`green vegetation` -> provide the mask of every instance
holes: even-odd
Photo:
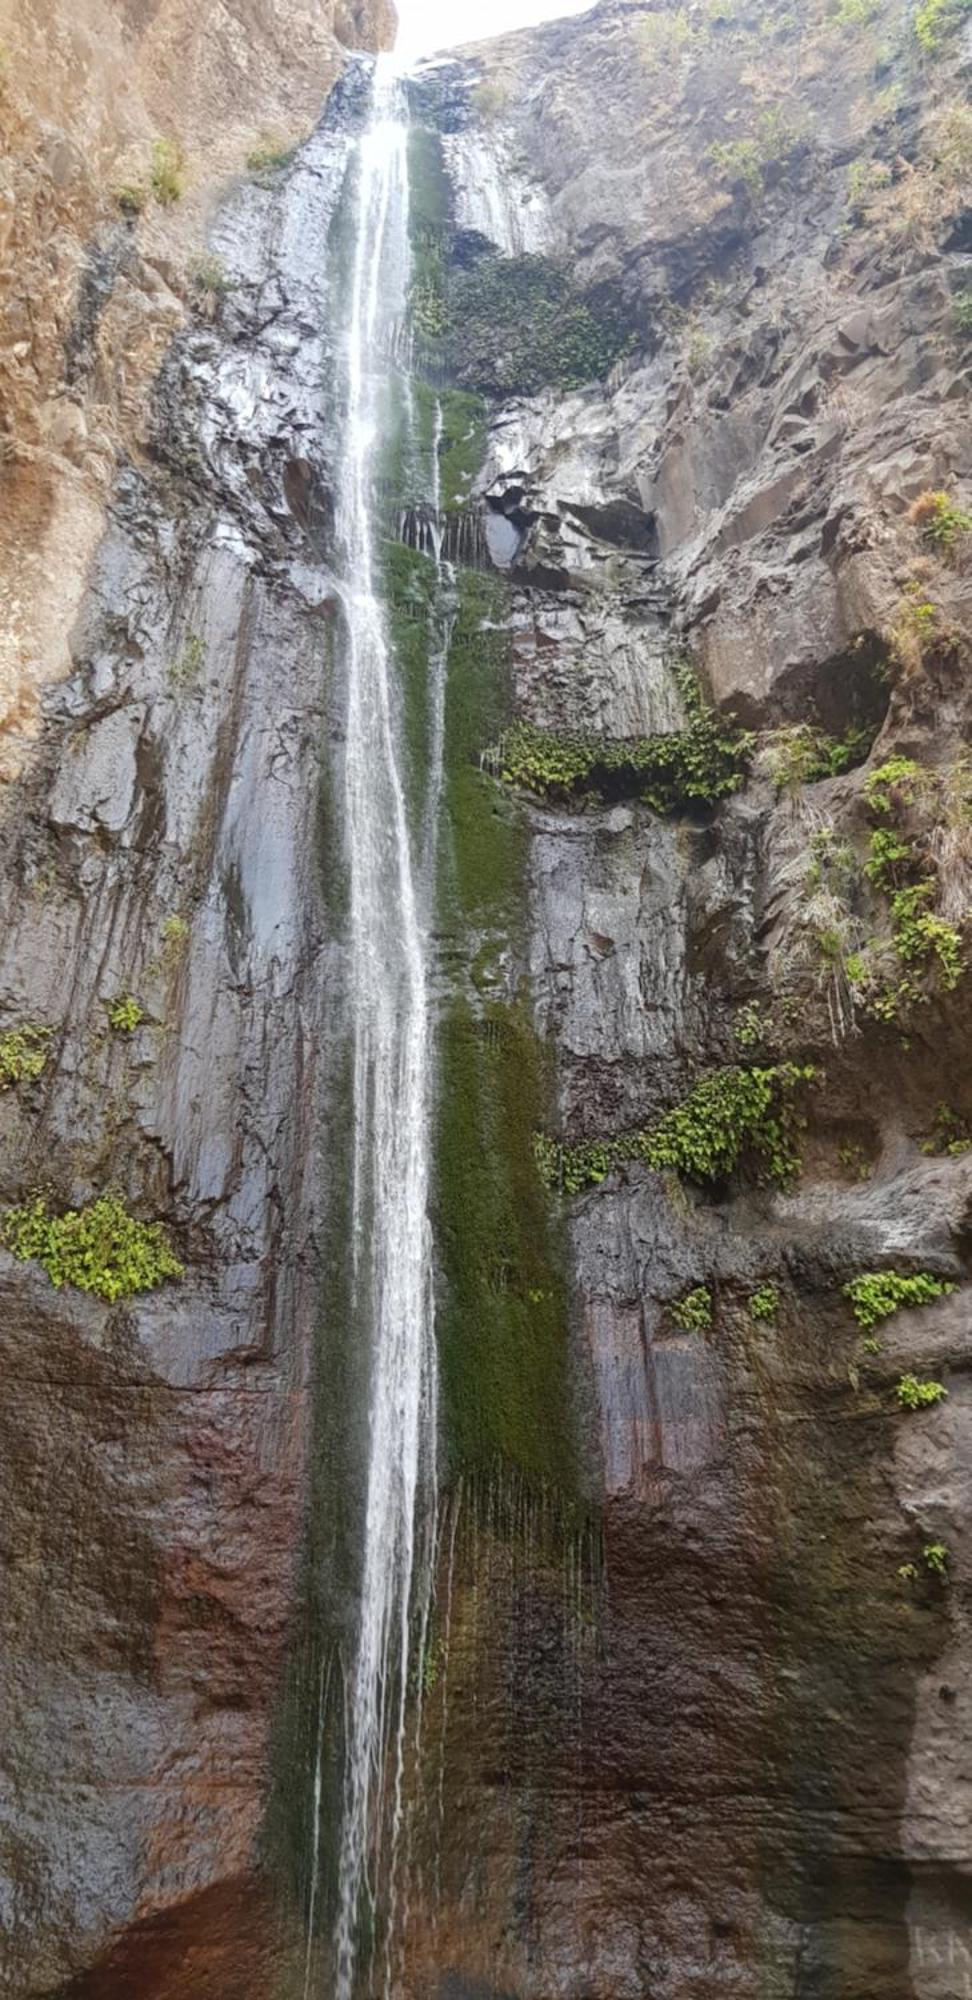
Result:
[[[813,1080],[813,1068],[787,1064],[764,1068],[727,1067],[702,1079],[687,1097],[651,1126],[610,1139],[569,1145],[539,1134],[535,1143],[538,1167],[543,1183],[571,1195],[602,1182],[615,1167],[638,1160],[656,1172],[670,1170],[687,1179],[705,1183],[723,1181],[744,1162],[751,1161],[762,1178],[783,1186],[799,1171],[791,1097],[800,1086]]]
[[[850,1301],[857,1323],[864,1328],[869,1329],[899,1311],[931,1304],[956,1290],[956,1285],[925,1273],[908,1276],[889,1270],[884,1272],[864,1273],[843,1286],[843,1294]]]
[[[945,558],[951,560],[954,556],[959,540],[972,533],[972,515],[957,505],[946,491],[925,491],[916,499],[909,511],[909,520],[920,529],[923,539]]]
[[[741,787],[754,740],[751,734],[723,722],[705,704],[691,670],[681,665],[674,670],[689,718],[685,730],[655,737],[623,740],[577,733],[559,735],[522,722],[508,730],[497,747],[486,753],[484,761],[505,783],[519,785],[546,799],[566,801],[584,794],[635,793],[658,812],[673,812],[693,805],[712,804]]]
[[[713,1324],[713,1302],[711,1290],[704,1284],[691,1289],[670,1304],[669,1313],[672,1320],[682,1331],[691,1332],[707,1331]]]
[[[273,136],[264,136],[258,145],[249,152],[246,159],[247,170],[262,187],[270,187],[277,175],[292,164],[298,150],[298,142],[289,142]]]
[[[946,1545],[940,1541],[934,1541],[924,1545],[922,1555],[926,1566],[931,1573],[941,1579],[947,1579],[947,1566],[949,1558],[949,1552]]]
[[[778,1315],[780,1304],[780,1295],[777,1287],[774,1283],[767,1281],[756,1288],[749,1297],[748,1306],[750,1317],[756,1322],[773,1322]]]
[[[871,732],[862,728],[849,728],[841,738],[834,738],[807,724],[799,724],[773,733],[768,742],[770,772],[779,791],[797,791],[802,785],[838,776],[866,759],[870,746]]]
[[[772,1024],[769,1017],[755,1000],[745,1004],[738,1010],[733,1023],[733,1032],[735,1040],[741,1050],[750,1051],[765,1044],[771,1031]]]
[[[857,28],[865,27],[880,17],[882,9],[882,0],[837,0],[834,18],[839,26]]]
[[[190,282],[194,293],[204,309],[211,313],[220,300],[227,296],[234,287],[222,259],[212,252],[192,260],[189,271]]]
[[[871,811],[885,817],[901,812],[903,808],[913,805],[928,782],[928,773],[913,760],[898,756],[887,761],[868,776],[863,787],[864,798]]]
[[[127,218],[134,219],[143,213],[149,201],[149,190],[143,183],[132,182],[119,185],[114,191],[114,199],[119,210]]]
[[[865,1182],[871,1177],[871,1169],[862,1147],[856,1144],[848,1143],[839,1148],[838,1159],[844,1178],[853,1182]]]
[[[966,1121],[946,1103],[941,1102],[936,1109],[930,1135],[921,1145],[921,1152],[927,1156],[960,1156],[972,1148],[972,1134]]]
[[[939,608],[920,581],[913,580],[905,586],[887,635],[892,657],[905,674],[912,675],[919,673],[936,646],[948,636]]]
[[[792,123],[784,106],[776,105],[763,111],[751,133],[737,139],[716,142],[710,147],[706,156],[718,178],[745,190],[750,199],[756,200],[764,193],[768,169],[784,165],[801,145],[805,136],[803,131]]]
[[[170,662],[166,670],[166,681],[174,690],[186,692],[198,684],[205,658],[205,646],[201,635],[193,631],[187,634],[178,657]]]
[[[499,397],[534,394],[546,386],[573,388],[603,377],[628,344],[628,331],[616,313],[576,291],[567,272],[541,256],[505,258],[487,252],[466,268],[451,269],[442,279],[443,350],[447,366],[459,388]],[[430,298],[436,282],[426,253],[426,298]]]
[[[172,1250],[166,1230],[158,1223],[145,1224],[130,1215],[120,1195],[107,1193],[85,1208],[51,1216],[46,1201],[39,1196],[25,1206],[8,1210],[0,1224],[0,1238],[18,1260],[40,1262],[56,1289],[69,1285],[112,1301],[161,1286],[167,1279],[182,1277],[183,1271]]]
[[[130,993],[117,998],[108,1005],[109,1024],[113,1031],[128,1035],[135,1031],[144,1018],[144,1011],[136,999]]]
[[[972,9],[972,0],[921,0],[914,15],[914,31],[922,51],[926,56],[933,57],[940,53],[952,35],[957,32]]]
[[[42,1073],[48,1061],[51,1030],[29,1025],[18,1029],[9,1030],[0,1035],[0,1092],[24,1082],[35,1081]]]
[[[891,828],[880,828],[871,833],[869,842],[868,859],[864,865],[864,873],[876,886],[890,894],[899,883],[902,866],[909,864],[912,858],[912,845]]]
[[[934,1406],[947,1397],[948,1392],[942,1384],[934,1380],[920,1380],[912,1374],[906,1374],[899,1379],[895,1392],[901,1406],[912,1411]]]
[[[153,144],[149,186],[155,200],[162,206],[171,206],[180,200],[185,191],[186,179],[186,165],[184,153],[177,141],[159,137]]]
[[[490,1475],[498,1463],[517,1469],[531,1489],[571,1490],[575,1476],[575,1452],[567,1358],[568,1309],[556,1220],[535,1171],[532,1136],[549,1111],[552,1084],[547,1051],[536,1035],[526,992],[510,991],[509,965],[522,951],[526,924],[525,885],[526,839],[520,814],[478,767],[478,745],[503,728],[510,695],[510,641],[505,586],[494,574],[459,570],[457,613],[449,651],[445,727],[445,781],[439,915],[440,949],[471,969],[466,992],[455,992],[440,1024],[436,1151],[436,1238],[441,1254],[444,1287],[436,1325],[452,1469]]]
[[[958,289],[953,296],[951,309],[952,323],[957,333],[963,337],[972,336],[972,287]]]

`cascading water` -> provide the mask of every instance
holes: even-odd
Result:
[[[347,1694],[346,1759],[335,1940],[337,2000],[350,2000],[356,1984],[356,1936],[364,1892],[375,1902],[380,1828],[390,1824],[383,1868],[393,1896],[400,1819],[411,1630],[422,1625],[434,1536],[436,1397],[431,1238],[429,1224],[431,1059],[427,921],[408,817],[400,707],[393,648],[379,586],[375,495],[378,453],[406,317],[410,263],[406,124],[403,88],[389,58],[377,59],[371,116],[359,147],[356,233],[348,328],[346,442],[338,515],[348,662],[345,810],[349,878],[350,1000],[353,1028],[353,1165],[352,1254],[354,1316],[370,1340],[369,1448],[356,1649]],[[438,798],[441,780],[430,772],[428,796]]]

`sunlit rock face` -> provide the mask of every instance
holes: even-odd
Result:
[[[361,1992],[407,2000],[953,2000],[968,1969],[967,1262],[971,1128],[965,988],[918,955],[918,999],[875,1012],[852,963],[876,936],[884,1002],[905,977],[869,842],[892,819],[913,848],[900,882],[932,881],[937,916],[961,929],[967,911],[968,561],[909,517],[926,488],[970,509],[969,356],[958,304],[972,286],[961,134],[968,56],[960,37],[920,64],[905,12],[613,5],[425,67],[412,83],[416,422],[441,418],[442,548],[453,567],[435,988],[438,1024],[435,1225],[443,1424],[436,1591],[411,1705],[394,1949],[362,1957]],[[46,1182],[72,1203],[111,1183],[173,1231],[183,1283],[109,1308],[0,1253],[7,1593],[2,1910],[9,1991],[96,2000],[325,1995],[340,1803],[312,1819],[317,1715],[339,1693],[352,1622],[341,1467],[367,1444],[333,1285],[347,1100],[337,790],[345,712],[333,557],[348,164],[367,89],[354,68],[294,160],[214,194],[262,139],[305,137],[348,44],[382,40],[385,19],[283,7],[264,12],[60,22],[18,8],[1,119],[16,119],[8,483],[14,656],[5,790],[0,1015],[56,1029],[44,1075],[0,1094],[0,1193],[6,1206]],[[712,1184],[630,1160],[564,1195],[537,1179],[534,1132],[581,1144],[651,1128],[715,1069],[785,1062],[817,1070],[799,1097],[801,1175],[779,1188],[749,1158]],[[673,660],[688,660],[720,715],[757,733],[738,792],[660,813],[631,775],[535,790],[504,779],[503,736],[524,721],[556,740],[676,738],[691,718]],[[429,668],[429,518],[388,441],[388,611],[409,672]],[[188,152],[184,201],[119,221],[108,196],[170,129]],[[958,1285],[933,1306],[857,1327],[841,1287],[888,1267]],[[881,817],[866,800],[868,775],[902,756],[937,774]],[[793,771],[792,727],[855,740],[845,767]],[[947,1385],[947,1402],[907,1415],[894,1391],[904,1375]],[[107,1004],[131,991],[145,1014],[130,1037],[107,1027]],[[205,222],[219,283],[189,281]],[[42,155],[38,119],[58,126],[74,151]],[[29,68],[40,41],[56,50],[41,96]],[[39,740],[34,685],[56,675]]]

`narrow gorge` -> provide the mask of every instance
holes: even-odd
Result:
[[[955,0],[598,0],[588,11],[406,61],[386,0],[1,0],[0,415],[0,1345],[3,1349],[0,1990],[18,2000],[962,2000],[972,1993],[972,1343],[972,1082],[968,1002],[972,915],[972,11]]]

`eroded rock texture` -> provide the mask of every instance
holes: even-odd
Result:
[[[931,540],[912,504],[928,489],[970,507],[967,37],[921,59],[904,8],[606,5],[428,69],[415,82],[418,363],[445,396],[447,546],[458,567],[448,697],[441,963],[440,1317],[447,1424],[436,1602],[416,1703],[393,1991],[434,2000],[951,2000],[970,1991],[968,1333],[969,1097],[966,992],[943,943],[900,957],[891,896],[909,883],[963,953],[968,904],[968,539]],[[75,350],[104,398],[106,329],[127,285],[152,291],[150,353],[71,659],[5,821],[0,1016],[55,1030],[43,1076],[0,1096],[0,1192],[6,1202],[47,1180],[63,1202],[117,1182],[142,1213],[168,1220],[188,1277],[137,1306],[103,1307],[0,1257],[10,1581],[5,1599],[4,1975],[12,1994],[150,2000],[304,1993],[318,1665],[294,1612],[302,1550],[333,1538],[342,1498],[314,1488],[313,1400],[335,1409],[340,1327],[315,1328],[328,1251],[320,1230],[340,1137],[339,835],[328,776],[341,719],[329,553],[337,445],[331,426],[343,179],[354,84],[281,180],[231,197],[209,240],[230,283],[167,345],[185,301],[144,237],[113,221],[90,268]],[[534,1123],[574,1144],[648,1126],[720,1065],[811,1064],[800,1177],[781,1190],[746,1169],[707,1188],[632,1162],[574,1193],[541,1199],[530,1153]],[[757,737],[737,796],[661,815],[633,782],[530,794],[499,779],[503,724],[632,740],[685,728],[676,654]],[[928,1272],[958,1289],[865,1335],[840,1289],[863,1271]],[[423,623],[423,528],[390,473],[391,600],[404,630]],[[214,16],[198,90],[216,73],[246,125],[257,24]],[[62,457],[88,450],[89,392],[55,400]],[[809,774],[793,726],[851,743],[845,760]],[[947,1402],[906,1415],[894,1387],[907,1374],[947,1386]],[[898,878],[865,873],[882,826],[909,844]],[[261,1838],[270,1794],[293,1828],[290,1872]],[[107,1003],[131,991],[145,1012],[130,1038],[107,1027]],[[132,46],[172,52],[180,24],[163,9]],[[898,757],[917,764],[876,808],[868,778]],[[704,1286],[712,1323],[681,1327],[671,1308]],[[62,327],[40,374],[59,381]],[[289,1656],[290,1711],[272,1756]]]

